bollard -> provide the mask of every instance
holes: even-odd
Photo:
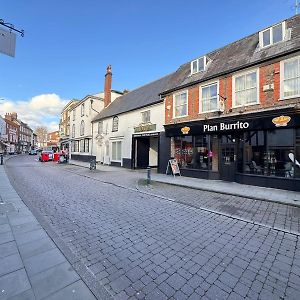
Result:
[[[147,184],[149,185],[151,182],[151,167],[148,166],[147,169]]]
[[[0,155],[1,159],[1,165],[3,165],[3,154]]]

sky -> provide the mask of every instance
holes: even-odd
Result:
[[[19,118],[33,128],[43,125],[50,131],[57,130],[61,111],[65,104],[71,99],[81,99],[90,94],[95,94],[103,91],[105,73],[107,65],[112,65],[113,80],[112,88],[116,90],[134,89],[173,72],[184,63],[260,30],[295,14],[295,0],[255,0],[249,1],[221,0],[112,0],[108,1],[96,0],[53,0],[49,1],[33,0],[0,0],[0,19],[13,24],[18,29],[24,29],[25,37],[17,35],[16,56],[13,58],[0,53],[0,115],[4,116],[7,112],[17,111]]]

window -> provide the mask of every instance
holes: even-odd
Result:
[[[275,44],[284,40],[285,30],[285,22],[279,24],[277,24],[259,33],[260,44],[261,48],[269,46]]]
[[[199,169],[206,170],[211,169],[212,162],[211,157],[212,159],[212,152],[208,149],[210,149],[207,135],[200,135],[198,136],[190,136],[174,137],[174,151],[175,155],[174,156],[177,160],[181,168],[186,168]]]
[[[75,120],[76,112],[75,108],[73,111],[73,122]]]
[[[113,132],[118,131],[118,127],[119,119],[116,115],[113,119],[112,130]]]
[[[85,139],[84,142],[84,152],[87,152],[88,154],[89,150],[89,139]]]
[[[259,102],[258,97],[258,74],[257,69],[256,71],[252,71],[244,74],[235,76],[233,80],[234,89],[234,100],[233,102],[235,107],[246,105],[256,104]]]
[[[84,116],[85,111],[85,107],[84,102],[81,106],[81,116]]]
[[[84,135],[85,124],[83,120],[82,119],[80,126],[80,135]]]
[[[150,110],[146,110],[148,111],[145,111],[141,113],[142,115],[142,123],[149,123],[150,121]]]
[[[99,122],[98,123],[98,134],[102,134],[103,132],[103,122],[101,121]]]
[[[121,145],[122,145],[121,141],[116,141],[118,142],[112,142],[112,161],[121,161]]]
[[[282,98],[288,98],[298,96],[300,95],[300,57],[295,57],[297,58],[290,59],[282,63],[283,71],[281,74],[283,73],[282,89]]]
[[[206,64],[207,66],[207,61],[206,56],[205,56],[198,58],[198,59],[191,62],[191,74],[197,73],[205,70]]]
[[[218,83],[214,83],[206,86],[202,86],[200,90],[201,92],[200,99],[200,103],[201,111],[204,112],[214,111],[218,109]]]
[[[174,95],[174,114],[173,114],[175,118],[178,117],[180,117],[187,116],[188,112],[188,96],[187,91],[186,91]]]
[[[80,152],[84,152],[84,139],[83,139],[81,140],[80,141]]]
[[[72,127],[72,138],[76,137],[75,136],[75,124],[73,124]]]

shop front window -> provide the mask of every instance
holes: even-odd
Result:
[[[209,151],[208,142],[208,136],[204,135],[199,136],[194,136],[174,137],[174,150],[175,155],[174,156],[177,160],[181,168],[199,169],[206,170],[211,169],[211,151]]]
[[[247,174],[254,174],[258,175],[291,178],[300,178],[300,143],[297,145],[297,134],[296,137],[296,146],[294,147],[294,129],[275,129],[277,130],[261,131],[256,131],[246,132],[244,136],[244,165],[243,172]],[[299,137],[299,143],[300,141],[300,135]]]

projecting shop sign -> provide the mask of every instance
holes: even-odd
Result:
[[[1,28],[0,31],[0,52],[9,56],[15,57],[16,36],[15,33],[5,30]]]

